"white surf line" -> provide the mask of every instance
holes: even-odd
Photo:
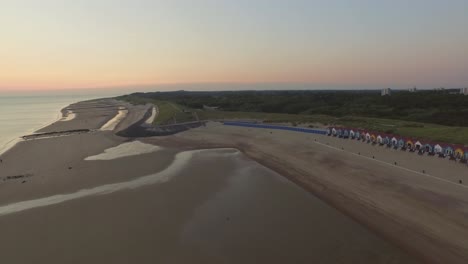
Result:
[[[418,175],[421,176],[429,177],[442,182],[451,184],[457,186],[457,187],[468,188],[468,186],[455,183],[455,182],[443,179],[439,177],[413,170],[407,168],[383,161],[376,159],[371,158],[363,155],[361,155],[335,147],[316,141],[313,142],[315,143],[332,149],[337,150],[357,156],[363,158],[377,162],[387,165],[391,166],[392,167],[401,169]]]
[[[130,142],[123,143],[115,147],[109,148],[103,151],[104,152],[97,155],[91,156],[84,159],[85,161],[102,160],[112,160],[130,156],[134,156],[144,154],[155,152],[161,150],[162,148],[158,146],[150,144],[143,143],[139,141],[134,141]]]
[[[105,131],[110,131],[114,130],[119,123],[125,118],[128,113],[128,110],[126,109],[119,109],[118,113],[110,120],[99,129]]]
[[[219,149],[207,149],[187,151],[181,152],[176,155],[174,160],[167,168],[162,171],[135,179],[130,181],[104,185],[88,189],[80,190],[74,193],[54,195],[48,197],[19,202],[3,206],[0,206],[0,216],[3,216],[31,209],[49,206],[85,197],[105,195],[124,190],[136,189],[143,186],[166,182],[179,173],[187,165],[194,155],[194,154],[206,151],[221,150],[236,150],[232,155],[238,154],[238,150],[229,148]]]
[[[18,137],[11,140],[4,144],[5,145],[0,146],[0,156],[4,154],[10,150],[11,149],[18,143],[25,140],[22,140],[24,139]]]
[[[145,123],[150,125],[153,124],[154,121],[157,115],[157,110],[155,106],[153,106],[152,110],[152,114],[145,122]]]

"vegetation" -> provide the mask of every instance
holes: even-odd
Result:
[[[133,104],[145,104],[150,103],[156,105],[158,108],[158,114],[155,119],[153,123],[155,125],[165,125],[169,124],[185,122],[194,121],[193,114],[189,111],[184,111],[184,107],[172,102],[140,97],[136,96],[123,96],[118,98],[120,99],[129,102]]]
[[[138,93],[120,98],[133,103],[156,103],[162,111],[155,124],[166,123],[175,116],[178,122],[195,120],[195,116],[185,111],[192,111],[201,119],[254,119],[269,122],[282,123],[286,122],[301,125],[312,126],[316,123],[327,125],[339,125],[366,129],[443,142],[462,144],[468,144],[468,96],[452,94],[447,91],[422,91],[414,93],[400,91],[395,92],[390,96],[380,96],[380,91],[250,91],[228,92],[189,92],[181,91],[173,92]],[[203,106],[218,107],[218,110],[205,111]],[[177,115],[184,115],[179,119]]]
[[[190,92],[181,91],[177,92],[162,92],[133,94],[138,97],[172,101],[189,108],[202,109],[204,105],[218,107],[224,111],[300,114],[312,115],[317,114],[339,117],[348,116],[358,116],[382,118],[431,123],[452,126],[468,126],[468,96],[452,94],[448,91],[422,91],[414,93],[403,91],[396,91],[390,96],[380,96],[380,91],[251,91],[229,92]]]

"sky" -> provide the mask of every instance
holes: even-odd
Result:
[[[416,86],[423,88],[468,86],[468,0],[385,0],[169,0],[0,0],[0,90],[35,90],[114,87],[146,87],[157,84],[226,83],[273,83],[298,84],[313,88],[380,88],[384,87],[403,88]]]

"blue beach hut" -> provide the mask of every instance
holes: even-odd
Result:
[[[349,136],[349,130],[348,129],[344,129],[343,132],[343,138],[347,138],[345,139],[349,138],[350,134]]]
[[[356,131],[355,133],[355,137],[357,140],[361,139],[361,135],[360,131]]]
[[[405,139],[401,138],[398,140],[398,147],[402,149],[406,149],[405,144]]]
[[[424,146],[424,151],[430,154],[434,153],[433,152],[433,145],[429,143],[426,143]]]
[[[383,139],[383,143],[388,146],[391,146],[391,141],[389,136],[385,135]]]
[[[453,149],[450,145],[446,145],[444,149],[444,153],[446,156],[450,156],[454,155],[454,147]]]

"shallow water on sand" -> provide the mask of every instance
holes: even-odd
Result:
[[[276,173],[249,160],[235,149],[191,151],[190,158],[174,161],[177,165],[176,173],[163,181],[149,181],[134,188],[125,188],[113,192],[87,196],[48,206],[26,210],[0,217],[0,245],[5,263],[30,263],[34,262],[61,263],[283,263],[416,263],[399,249],[382,240],[366,229]],[[123,167],[126,159],[121,158]]]

